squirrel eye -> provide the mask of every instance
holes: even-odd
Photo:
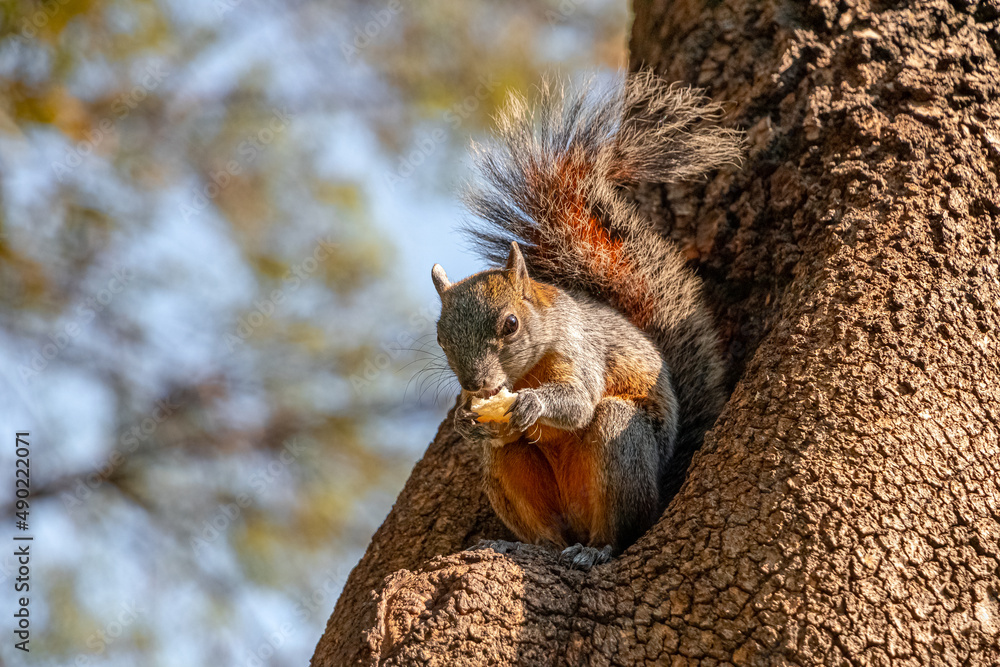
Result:
[[[503,326],[503,336],[509,336],[515,333],[519,327],[519,323],[517,317],[511,313],[505,320]]]

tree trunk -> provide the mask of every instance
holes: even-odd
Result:
[[[460,551],[482,537],[508,537],[479,489],[475,456],[444,425],[349,580],[313,658],[313,665],[636,665],[999,665],[1000,659],[1000,281],[998,277],[1000,136],[1000,6],[997,1],[831,2],[657,0],[637,3],[632,40],[632,66],[651,66],[671,79],[697,84],[730,105],[728,122],[748,129],[749,151],[744,167],[692,186],[642,189],[638,200],[698,262],[730,350],[734,390],[728,405],[691,465],[687,482],[653,529],[613,562],[586,573],[561,568],[552,553],[532,546],[510,555]]]

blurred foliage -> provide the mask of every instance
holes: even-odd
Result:
[[[381,520],[448,403],[412,399],[428,387],[447,395],[443,374],[405,386],[433,354],[428,318],[414,319],[419,298],[396,268],[407,243],[405,224],[377,214],[385,200],[407,211],[414,188],[448,201],[468,136],[480,133],[509,88],[527,89],[552,67],[571,72],[624,64],[625,8],[610,0],[374,2],[138,1],[51,0],[1,3],[0,14],[0,422],[33,432],[32,525],[40,551],[33,574],[36,617],[29,664],[304,664],[352,565]],[[410,330],[409,350],[385,365],[381,341]],[[425,164],[409,189],[394,186],[410,177],[412,156]],[[436,137],[433,157],[420,152],[428,136]],[[9,558],[0,560],[0,579],[10,577]],[[0,653],[21,664],[6,641]]]

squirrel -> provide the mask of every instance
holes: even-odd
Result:
[[[722,108],[693,89],[670,84],[646,71],[573,90],[543,82],[535,105],[514,94],[497,118],[497,136],[491,143],[471,145],[479,178],[464,195],[467,206],[481,220],[467,228],[483,258],[499,266],[452,283],[439,263],[432,267],[432,278],[442,304],[437,340],[464,391],[454,415],[454,429],[481,450],[485,491],[496,513],[522,542],[551,545],[562,550],[560,560],[583,570],[608,561],[650,529],[681,484],[691,457],[720,412],[725,399],[720,344],[698,280],[675,245],[644,219],[624,189],[642,182],[671,183],[741,159],[742,133],[716,126]],[[470,400],[494,395],[503,388],[517,393],[505,423],[477,421]],[[505,551],[514,544],[500,541],[486,546]]]

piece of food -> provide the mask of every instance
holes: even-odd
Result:
[[[482,422],[509,422],[509,416],[505,413],[513,403],[517,397],[517,393],[511,393],[508,389],[504,387],[498,393],[491,397],[483,399],[474,399],[469,408],[478,415],[477,421]]]

